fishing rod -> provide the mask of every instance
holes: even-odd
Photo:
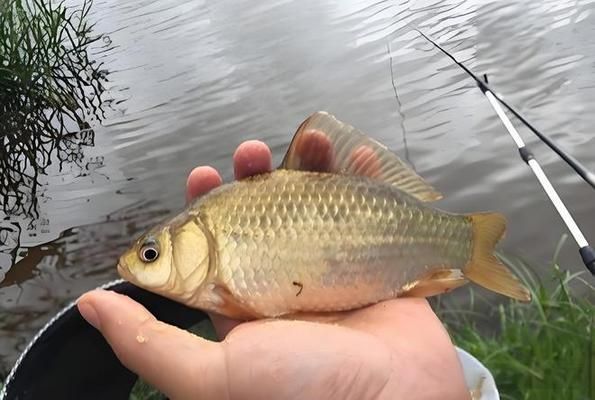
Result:
[[[595,174],[591,172],[572,156],[564,151],[523,117],[517,110],[506,102],[488,86],[487,74],[481,79],[434,40],[419,30],[414,29],[423,37],[448,57],[474,79],[480,89],[500,119],[517,146],[521,159],[528,164],[576,242],[579,248],[579,252],[585,265],[592,275],[595,275],[595,250],[591,247],[570,213],[554,188],[535,157],[525,144],[522,138],[502,108],[501,104],[507,109],[573,168],[591,187],[595,190]]]

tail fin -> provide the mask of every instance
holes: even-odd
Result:
[[[493,213],[481,213],[469,215],[472,221],[473,237],[474,247],[472,251],[472,258],[463,271],[465,276],[473,282],[490,290],[514,299],[527,302],[531,300],[531,295],[528,289],[514,276],[512,272],[493,255],[494,248],[505,232],[506,226],[505,218],[501,214]]]

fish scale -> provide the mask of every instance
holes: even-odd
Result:
[[[461,269],[471,258],[471,223],[466,216],[438,215],[439,211],[428,208],[410,196],[391,186],[378,184],[366,178],[286,170],[280,170],[273,173],[252,178],[206,196],[196,205],[215,239],[219,259],[218,272],[224,279],[223,283],[235,299],[258,314],[275,315],[289,311],[296,312],[306,308],[343,310],[385,298],[408,283],[422,277],[430,268],[439,264]],[[270,302],[272,287],[278,288],[278,302]],[[277,226],[269,223],[272,214],[276,216]],[[441,224],[445,229],[434,229],[433,224]],[[358,287],[358,296],[354,297],[351,290]]]

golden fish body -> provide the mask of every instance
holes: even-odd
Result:
[[[183,213],[143,235],[128,252],[121,257],[118,268],[122,277],[144,288],[194,307],[236,318],[273,317],[293,313],[349,310],[403,295],[426,296],[442,293],[466,283],[468,279],[500,293],[526,301],[529,293],[491,253],[506,227],[503,217],[492,213],[463,215],[450,214],[429,206],[427,202],[438,197],[436,192],[375,142],[348,139],[352,138],[336,120],[322,114],[319,120],[335,147],[329,158],[330,171],[316,172],[305,170],[309,148],[299,141],[305,131],[302,126],[293,141],[282,169],[222,186],[199,198]],[[369,153],[374,156],[359,160],[342,162],[350,157]],[[343,150],[355,146],[355,151],[350,153]],[[365,151],[358,151],[363,142]]]
[[[231,185],[205,197],[194,206],[190,214],[200,218],[213,239],[212,252],[216,258],[213,282],[224,287],[237,302],[255,314],[270,316],[302,311],[323,311],[352,309],[397,296],[411,283],[416,281],[434,269],[449,268],[461,269],[471,260],[472,230],[469,217],[450,215],[427,207],[394,187],[376,184],[372,180],[331,174],[282,170]]]

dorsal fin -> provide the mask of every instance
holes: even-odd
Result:
[[[443,196],[427,183],[401,160],[398,156],[391,152],[384,146],[353,127],[338,120],[333,116],[325,112],[316,112],[304,121],[298,129],[285,156],[280,168],[286,169],[328,172],[349,175],[366,176],[395,186],[421,201],[434,201],[439,199]]]

